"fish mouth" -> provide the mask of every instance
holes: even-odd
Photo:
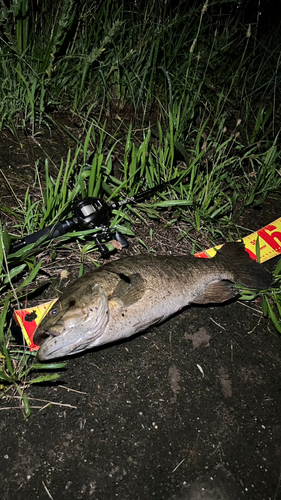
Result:
[[[41,344],[39,349],[37,352],[37,357],[39,361],[48,361],[53,358],[64,357],[65,353],[60,349],[49,345],[49,341],[52,343],[53,340],[51,336],[49,337],[44,339],[43,343]]]
[[[73,342],[66,345],[62,345],[60,339],[61,338],[59,334],[54,334],[46,332],[40,338],[41,342],[40,347],[37,353],[37,357],[39,361],[48,361],[51,359],[59,358],[78,353],[84,349],[81,347],[78,338],[78,342]],[[83,347],[87,348],[87,344]]]
[[[33,339],[34,344],[38,346],[42,346],[42,345],[45,341],[51,337],[56,337],[60,334],[59,333],[48,331],[41,331],[43,332],[37,331],[39,332],[35,332]]]

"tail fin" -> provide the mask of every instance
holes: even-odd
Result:
[[[257,290],[257,291],[269,288],[272,282],[272,277],[260,264],[250,258],[249,254],[245,250],[244,242],[228,242],[216,253],[215,259],[221,262],[233,273],[234,281],[237,284],[245,286],[249,288]]]

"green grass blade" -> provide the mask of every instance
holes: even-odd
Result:
[[[3,309],[0,316],[0,348],[4,355],[8,370],[12,378],[14,377],[15,370],[14,369],[12,363],[6,344],[5,330],[6,318],[10,302],[10,295],[8,294],[5,299]]]

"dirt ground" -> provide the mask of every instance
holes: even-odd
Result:
[[[173,500],[281,500],[281,378],[281,339],[270,322],[262,317],[260,303],[258,299],[248,303],[236,301],[215,307],[192,306],[188,308],[165,323],[127,341],[88,352],[70,359],[59,381],[51,385],[32,386],[27,390],[33,414],[25,421],[17,399],[2,399],[0,403],[1,421],[0,479],[2,500],[68,499]],[[248,209],[240,223],[254,231],[281,216],[275,203],[267,202],[261,210]],[[31,164],[26,151],[17,145],[6,149],[11,156],[10,167],[29,183],[24,173],[24,164]],[[264,265],[270,271],[276,266],[277,258]],[[1,203],[8,202],[7,191]],[[58,272],[54,263],[53,275]]]

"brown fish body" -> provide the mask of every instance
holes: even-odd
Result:
[[[109,302],[109,315],[111,319],[108,323],[102,336],[96,340],[95,345],[100,345],[106,342],[128,337],[154,324],[162,321],[191,303],[204,303],[203,296],[206,289],[210,283],[219,280],[232,280],[233,277],[230,272],[222,268],[219,272],[212,259],[204,259],[199,262],[196,258],[181,256],[154,256],[150,254],[144,260],[143,255],[120,260],[112,263],[114,271],[126,276],[128,272],[128,264],[133,275],[140,274],[145,281],[145,288],[141,298],[128,306],[118,303],[118,298],[113,298]],[[208,302],[221,302],[233,298],[236,293],[228,288],[227,297],[223,298],[221,294],[222,289],[219,290],[220,296],[215,296]],[[196,282],[196,287],[190,285]]]
[[[269,288],[272,278],[261,266],[250,258],[241,243],[227,243],[213,259],[200,259],[184,256],[157,256],[146,254],[125,258],[109,263],[87,274],[71,285],[57,301],[48,317],[44,319],[34,336],[34,343],[42,344],[38,354],[40,361],[76,353],[86,349],[128,337],[153,325],[164,320],[184,307],[192,303],[219,303],[230,299],[240,292],[233,287],[233,283],[259,290]]]

